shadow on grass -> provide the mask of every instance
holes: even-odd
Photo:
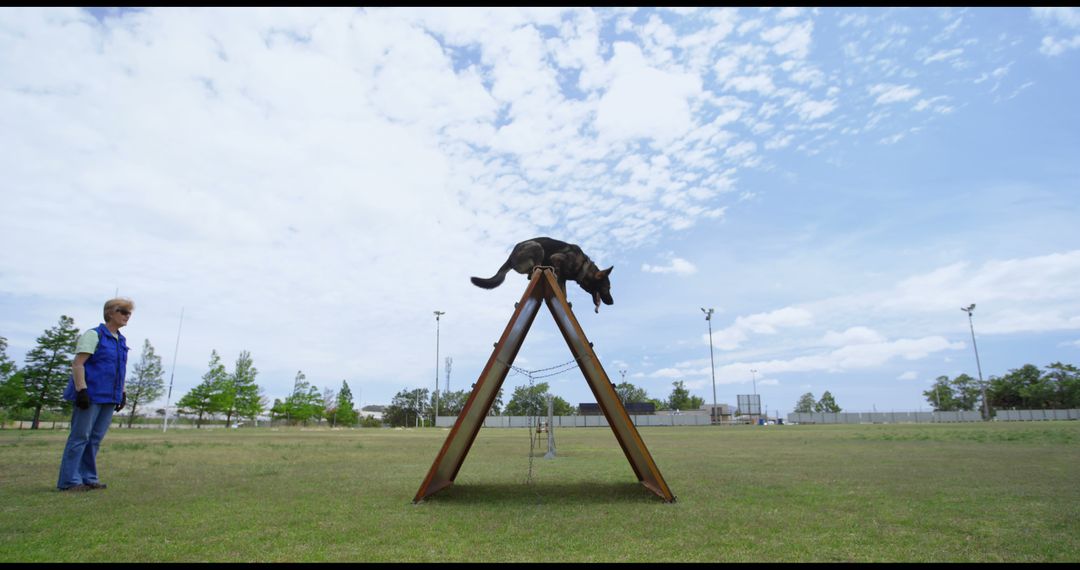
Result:
[[[611,504],[616,503],[663,503],[663,500],[639,483],[583,482],[535,482],[531,484],[517,483],[495,484],[473,483],[455,484],[426,498],[423,502],[435,502],[449,504],[534,504],[538,501],[551,505]]]

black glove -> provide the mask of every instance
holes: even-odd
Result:
[[[126,403],[126,391],[122,392],[122,398],[119,404],[115,407],[114,411],[118,412],[124,408]]]
[[[80,409],[84,410],[89,408],[90,402],[87,391],[85,388],[76,392],[75,405]]]

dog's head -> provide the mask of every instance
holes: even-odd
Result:
[[[581,284],[580,282],[581,287],[592,295],[596,313],[602,301],[605,305],[613,305],[613,300],[610,290],[611,286],[609,276],[614,266],[607,269],[589,272]]]

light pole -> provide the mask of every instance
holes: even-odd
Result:
[[[752,377],[753,393],[756,397],[756,375],[757,369],[751,369]],[[761,412],[760,407],[760,401],[758,400],[757,402],[759,410],[759,414]],[[754,422],[754,417],[755,416],[751,415],[751,421]],[[757,399],[755,396],[755,401]]]
[[[621,376],[623,384],[627,383],[625,379],[627,371],[626,369],[620,369],[619,372]],[[625,408],[626,402],[624,394],[617,394],[619,397]]]
[[[971,332],[974,350],[976,358],[983,403],[983,416],[984,420],[989,420],[989,415],[988,404],[985,385],[981,371],[981,366],[978,355],[973,326],[972,314],[976,305],[973,303],[966,307],[961,307],[961,310],[967,313],[969,317],[969,324]]]
[[[439,391],[438,387],[439,381],[439,329],[440,317],[445,314],[445,312],[436,310],[434,314],[436,318],[437,326],[436,364],[435,371],[435,409],[433,415],[433,426],[435,425],[439,411],[438,400],[439,402]]]
[[[184,308],[182,307],[180,318],[180,323],[178,330],[176,345],[174,351],[174,360],[172,366],[172,371],[170,375],[170,380],[168,392],[165,409],[165,413],[163,423],[163,432],[167,431],[167,427],[169,416],[169,406],[171,399],[171,395],[173,384],[177,356],[184,312]]]
[[[715,370],[714,357],[714,353],[711,328],[711,317],[714,312],[713,308],[706,309],[701,307],[708,325],[710,346],[710,357],[712,381],[713,403],[712,409],[710,415],[710,423],[716,423],[716,417],[717,413],[716,404]]]

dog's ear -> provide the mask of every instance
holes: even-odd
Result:
[[[613,266],[612,266],[607,269],[603,270],[598,273],[598,278],[601,279],[608,277],[608,276],[611,272],[613,270]]]

